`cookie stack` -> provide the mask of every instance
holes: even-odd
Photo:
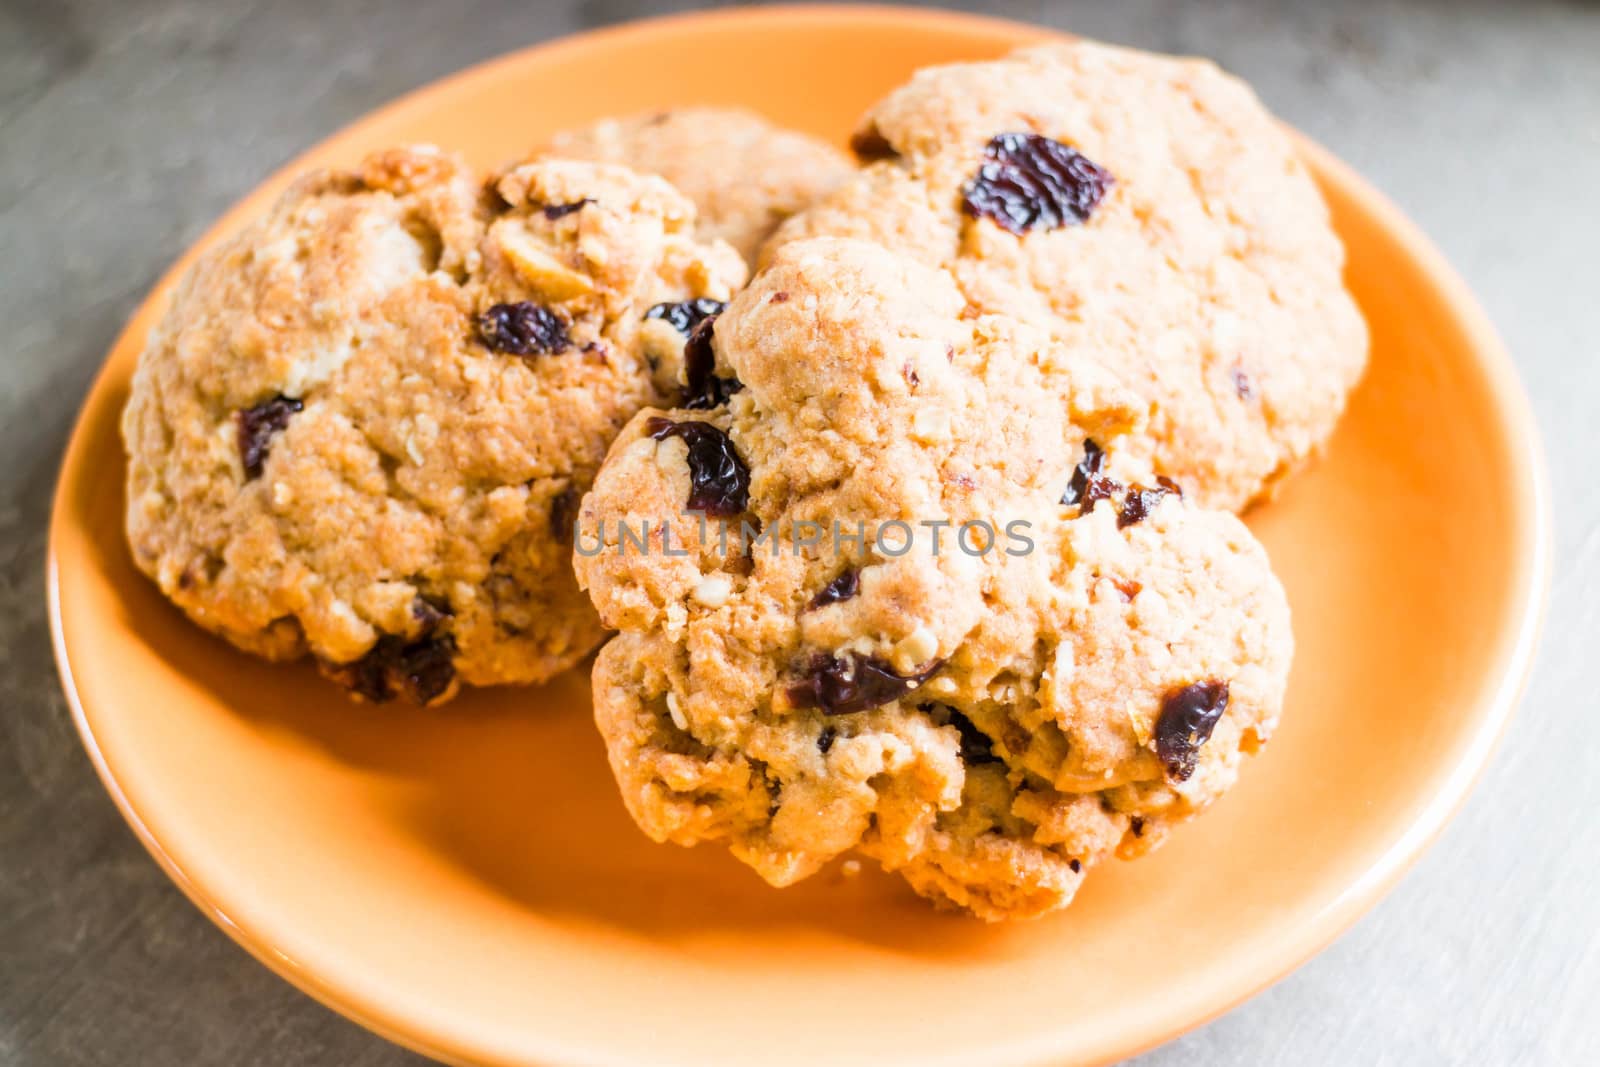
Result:
[[[1288,606],[1263,550],[1233,513],[1262,498],[1325,442],[1366,362],[1365,326],[1341,282],[1342,252],[1318,193],[1286,137],[1246,88],[1210,65],[1073,41],[921,72],[870,110],[852,140],[858,167],[825,145],[738,112],[694,108],[574,130],[487,179],[435,148],[381,152],[352,172],[307,175],[264,217],[192,269],[143,353],[126,411],[129,541],[137,562],[192,619],[249,651],[283,661],[307,655],[359,699],[442,703],[461,686],[542,682],[592,653],[595,713],[625,805],[657,841],[720,841],[775,886],[801,880],[846,853],[873,857],[924,896],[994,921],[1062,908],[1096,862],[1140,855],[1223,793],[1278,723],[1292,651]]]

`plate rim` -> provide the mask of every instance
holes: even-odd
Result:
[[[1478,723],[1444,782],[1405,828],[1294,940],[1214,995],[1201,1012],[1174,1012],[1149,1032],[1118,1043],[1087,1063],[1108,1063],[1152,1049],[1230,1012],[1321,953],[1392,890],[1440,836],[1486,772],[1526,693],[1548,609],[1554,556],[1554,521],[1547,455],[1531,403],[1501,336],[1468,285],[1424,231],[1381,191],[1319,143],[1291,128],[1298,149],[1319,178],[1339,185],[1400,246],[1469,338],[1472,358],[1488,380],[1494,414],[1527,451],[1513,513],[1516,550],[1509,556],[1524,572],[1497,636],[1498,671],[1487,676]],[[271,934],[235,921],[210,892],[172,856],[123,790],[79,697],[62,619],[59,555],[68,524],[66,490],[94,431],[88,416],[96,398],[113,386],[109,356],[127,342],[133,324],[154,301],[162,300],[191,261],[335,142],[397,113],[419,98],[475,80],[493,81],[503,69],[614,39],[650,35],[670,24],[786,23],[797,18],[818,22],[894,20],[959,31],[1051,38],[1066,32],[997,16],[885,5],[823,3],[687,11],[640,19],[557,37],[494,56],[425,83],[351,120],[303,150],[241,195],[174,259],[145,293],[111,343],[80,404],[55,480],[49,523],[45,583],[51,643],[60,681],[75,727],[103,786],[130,828],[161,869],[203,914],[268,969],[326,1007],[397,1045],[451,1065],[522,1062],[498,1058],[468,1033],[448,1033],[404,1020],[361,991],[327,982],[273,945]],[[1045,1035],[1023,1046],[1012,1046],[1008,1064],[1058,1063],[1069,1051]],[[545,1045],[536,1062],[606,1064],[620,1062],[596,1049],[559,1049]]]

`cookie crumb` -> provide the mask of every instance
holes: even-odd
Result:
[[[732,590],[731,582],[723,575],[712,575],[703,579],[695,588],[692,595],[695,600],[706,607],[716,608],[726,604]]]
[[[666,696],[666,704],[671,721],[681,731],[688,732],[689,728],[676,694],[669,691]]]

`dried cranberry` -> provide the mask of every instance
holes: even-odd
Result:
[[[1042,135],[1022,133],[1000,133],[988,143],[978,172],[963,190],[963,209],[974,218],[988,218],[1016,236],[1032,230],[1049,230],[1086,221],[1114,182],[1113,175],[1071,147]]]
[[[279,395],[254,407],[236,412],[237,442],[247,480],[261,476],[270,448],[271,438],[286,428],[292,415],[303,410],[303,401]]]
[[[937,659],[910,675],[900,675],[885,661],[848,652],[841,656],[822,654],[813,657],[806,667],[806,677],[788,687],[790,701],[798,708],[818,708],[828,715],[847,714],[876,707],[907,695],[925,683],[944,663]]]
[[[703,321],[720,313],[725,306],[724,302],[708,298],[696,298],[691,300],[656,304],[646,312],[645,319],[660,319],[669,323],[681,334],[687,336]]]
[[[496,304],[477,317],[477,329],[482,342],[493,351],[524,356],[562,353],[571,345],[566,322],[552,310],[532,302],[524,301],[512,304]]]
[[[447,690],[455,676],[453,658],[456,648],[453,638],[447,634],[425,636],[411,641],[395,635],[385,635],[360,659],[348,664],[326,665],[324,669],[328,676],[369,702],[384,703],[402,694],[415,704],[425,705]]]
[[[822,588],[811,600],[808,605],[808,610],[812,610],[855,597],[859,593],[860,581],[860,572],[852,568],[844,571]]]
[[[691,485],[686,507],[690,510],[718,516],[740,515],[748,507],[750,471],[738,454],[730,438],[722,430],[709,423],[696,421],[676,422],[659,416],[650,418],[646,424],[647,434],[656,441],[678,436],[687,446]]]
[[[1119,529],[1135,524],[1146,519],[1164,496],[1171,495],[1182,496],[1181,490],[1168,478],[1162,476],[1157,479],[1158,485],[1153,488],[1146,488],[1135,484],[1130,487],[1118,517],[1117,524]]]
[[[1180,782],[1188,779],[1194,772],[1198,748],[1207,742],[1228,705],[1229,689],[1227,683],[1218,681],[1201,681],[1170,692],[1165,696],[1155,732],[1156,749],[1169,777]]]
[[[1080,515],[1088,515],[1098,501],[1111,498],[1122,489],[1121,484],[1103,473],[1107,455],[1093,439],[1084,439],[1084,457],[1077,465],[1067,488],[1060,501],[1064,505],[1080,505]]]
[[[567,215],[577,212],[587,205],[596,202],[591,198],[586,197],[577,201],[566,203],[548,204],[543,206],[542,213],[547,220],[555,221]]]
[[[735,378],[720,378],[715,375],[715,356],[712,341],[716,320],[721,311],[716,311],[698,321],[690,332],[684,348],[685,376],[686,383],[680,406],[690,410],[707,410],[720,406],[730,397],[743,389],[743,384]]]
[[[549,507],[549,522],[552,535],[558,543],[565,544],[570,541],[581,498],[576,489],[570,486],[552,498]]]

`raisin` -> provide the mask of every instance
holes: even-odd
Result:
[[[1088,515],[1098,501],[1110,498],[1122,488],[1118,482],[1103,473],[1107,455],[1093,439],[1084,439],[1084,457],[1077,465],[1067,488],[1060,501],[1064,505],[1080,505],[1080,515]]]
[[[1049,230],[1086,222],[1114,181],[1113,175],[1071,147],[1042,135],[1023,133],[1003,133],[994,137],[985,148],[984,159],[976,174],[963,188],[963,210],[973,218],[989,218],[1006,231],[1019,236],[1031,230]]]
[[[761,775],[763,784],[768,797],[768,809],[767,813],[769,818],[775,817],[780,809],[782,802],[782,781],[771,774],[768,766],[760,761],[751,761]]]
[[[855,597],[859,593],[860,581],[860,572],[852,568],[844,571],[822,588],[811,600],[808,605],[808,610],[812,610]]]
[[[581,499],[580,495],[575,488],[570,486],[554,496],[549,505],[549,522],[552,535],[559,544],[566,544],[570,542]]]
[[[855,131],[848,144],[859,162],[868,163],[882,160],[898,158],[898,152],[874,123]]]
[[[876,707],[907,695],[925,683],[944,663],[937,659],[910,675],[900,675],[885,661],[846,652],[843,656],[815,655],[805,668],[806,676],[789,687],[788,695],[796,708],[820,708],[827,715],[847,714]]]
[[[272,437],[286,429],[291,416],[303,410],[303,401],[279,395],[254,407],[236,412],[238,447],[247,481],[260,476],[269,452]]]
[[[1169,777],[1176,781],[1185,781],[1194,773],[1198,748],[1207,742],[1228,705],[1229,688],[1226,682],[1202,681],[1169,692],[1164,699],[1155,732],[1156,749]]]
[[[684,346],[685,386],[680,406],[690,410],[708,410],[722,405],[730,397],[744,388],[738,378],[720,378],[715,375],[715,355],[712,343],[715,322],[720,312],[714,312],[695,324]]]
[[[414,598],[411,607],[411,615],[420,625],[424,632],[433,630],[453,613],[447,602],[434,598],[419,595]]]
[[[1002,762],[994,752],[992,740],[977,727],[968,717],[952,708],[949,712],[950,724],[958,730],[960,737],[960,755],[964,765],[971,766]]]
[[[496,304],[477,317],[477,329],[482,342],[493,351],[523,356],[564,353],[571,345],[566,322],[550,309],[528,301],[511,304]]]
[[[1158,485],[1153,488],[1146,488],[1135,484],[1130,487],[1118,517],[1117,524],[1119,529],[1135,524],[1147,518],[1163,497],[1170,495],[1182,496],[1181,490],[1168,478],[1162,476],[1157,479]]]
[[[830,751],[837,738],[837,730],[831,725],[825,725],[819,734],[816,743],[818,750],[825,755]]]
[[[706,298],[697,298],[685,301],[660,303],[651,307],[645,314],[646,319],[658,319],[666,321],[681,334],[688,336],[703,321],[720,313],[725,305],[722,301]]]
[[[380,646],[376,645],[368,653],[358,660],[345,664],[327,664],[323,666],[323,674],[369,703],[384,703],[391,699],[393,695],[388,685],[382,657],[378,654]]]
[[[547,220],[554,221],[580,210],[585,206],[595,202],[592,198],[585,197],[579,200],[567,203],[547,204],[542,207],[542,213]]]
[[[1242,367],[1236,366],[1231,369],[1231,375],[1237,396],[1241,399],[1247,401],[1254,397],[1254,389],[1252,381]]]
[[[448,635],[440,635],[426,640],[407,644],[395,659],[400,688],[414,704],[425,705],[447,690],[455,676],[453,657],[456,650],[454,640]]]
[[[647,435],[658,441],[671,437],[681,438],[687,446],[691,485],[686,508],[716,516],[733,516],[743,513],[748,507],[750,474],[749,469],[738,455],[730,438],[721,430],[710,423],[694,421],[677,422],[658,416],[649,419],[646,424]]]
[[[417,705],[426,705],[448,689],[455,676],[453,658],[456,648],[453,638],[446,633],[412,640],[393,635],[385,635],[362,657],[352,663],[325,665],[324,670],[329,677],[371,703],[384,703],[401,694]]]
[[[1074,858],[1069,860],[1069,866],[1073,873],[1080,873],[1082,868],[1080,860]]]
[[[1140,816],[1135,816],[1131,819],[1130,828],[1135,837],[1142,837],[1144,832],[1145,824],[1144,818]]]

